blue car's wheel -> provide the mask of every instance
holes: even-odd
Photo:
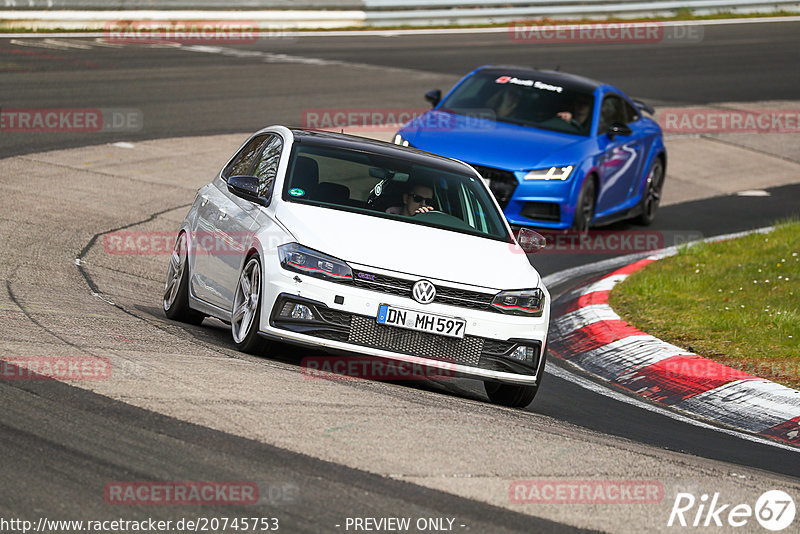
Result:
[[[572,229],[579,232],[585,232],[589,230],[594,213],[596,198],[596,188],[593,178],[590,176],[585,179],[579,193],[575,213],[572,226]]]
[[[655,160],[648,176],[642,201],[642,213],[636,218],[635,222],[642,225],[649,226],[653,222],[660,203],[663,188],[665,171],[661,158]]]

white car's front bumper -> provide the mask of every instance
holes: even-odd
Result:
[[[337,283],[287,271],[267,260],[259,333],[265,337],[332,351],[368,355],[440,370],[453,375],[518,384],[537,384],[543,367],[549,317],[549,295],[543,287],[545,302],[542,317],[524,317],[436,302],[426,305],[419,304],[410,297],[347,283]],[[378,307],[382,304],[416,310],[444,316],[461,318],[466,321],[464,339],[457,339],[377,324]],[[296,320],[287,320],[279,317],[280,309],[287,300],[316,307],[321,320],[314,323]],[[535,346],[539,348],[536,361],[523,362],[504,356],[518,345]],[[479,288],[428,278],[437,287],[479,292]],[[389,275],[389,271],[373,268],[353,266],[354,270]],[[390,273],[396,278],[414,281],[421,278]],[[492,290],[482,289],[485,294]]]

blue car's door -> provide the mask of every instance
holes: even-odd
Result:
[[[601,216],[614,211],[627,200],[635,189],[635,185],[641,172],[645,154],[645,144],[644,134],[636,127],[636,123],[640,118],[636,110],[617,94],[607,94],[602,101],[598,126],[598,146],[601,150],[600,163],[600,188],[597,199],[596,214]],[[612,137],[606,133],[613,122],[625,124],[632,130],[631,135],[616,135]]]

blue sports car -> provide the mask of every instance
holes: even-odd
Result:
[[[443,98],[437,89],[424,95],[434,108],[401,127],[394,139],[395,143],[458,159],[470,164],[483,176],[512,225],[585,231],[591,226],[629,218],[644,226],[652,223],[659,205],[666,170],[666,153],[660,126],[643,113],[653,114],[652,108],[630,98],[613,86],[564,72],[503,66],[484,66],[468,74]]]

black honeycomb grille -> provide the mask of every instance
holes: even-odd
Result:
[[[448,361],[459,364],[477,367],[479,363],[484,341],[482,337],[466,336],[460,339],[447,337],[378,324],[374,319],[360,316],[353,316],[350,331],[349,342],[357,345],[375,348],[425,358]]]

